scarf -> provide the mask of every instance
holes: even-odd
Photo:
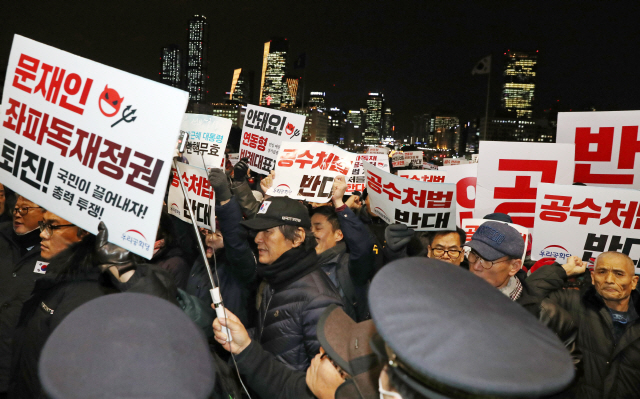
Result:
[[[313,247],[305,251],[304,244],[299,247],[293,248],[283,253],[276,261],[269,265],[258,263],[257,272],[259,276],[267,280],[271,287],[278,289],[285,286],[318,268],[318,256]]]
[[[30,250],[41,241],[39,227],[29,232],[21,235],[14,233],[13,231],[13,237],[20,247],[21,255],[23,255]]]
[[[323,265],[327,263],[332,259],[337,256],[342,254],[342,253],[346,252],[346,244],[342,241],[337,243],[334,247],[328,249],[318,255],[318,264]]]
[[[517,277],[513,276],[509,278],[508,284],[504,287],[498,289],[507,296],[513,301],[515,301],[521,296],[523,289],[522,285],[520,281]]]

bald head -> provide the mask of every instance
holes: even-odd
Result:
[[[604,252],[596,260],[592,277],[592,282],[597,292],[602,298],[607,306],[611,309],[624,312],[628,310],[629,299],[632,291],[635,289],[638,281],[638,276],[635,276],[635,268],[634,263],[630,257],[624,254],[615,252]]]

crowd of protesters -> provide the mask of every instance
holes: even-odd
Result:
[[[580,258],[571,255],[564,264],[534,262],[527,256],[524,241],[507,214],[490,214],[469,240],[461,227],[451,231],[416,232],[401,224],[387,224],[374,213],[366,191],[345,195],[347,186],[344,175],[335,178],[329,203],[320,204],[264,195],[274,180],[274,173],[261,179],[250,171],[247,158],[230,167],[209,170],[209,182],[215,193],[215,225],[195,236],[192,226],[163,212],[150,261],[108,242],[108,220],[102,221],[95,236],[0,184],[0,399],[17,398],[504,398],[533,397],[574,398],[639,398],[640,392],[640,302],[633,260],[621,253],[607,251],[598,257],[591,271]],[[216,318],[211,293],[213,279],[224,300],[225,317]],[[200,255],[198,239],[205,248],[206,260]]]

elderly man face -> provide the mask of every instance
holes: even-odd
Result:
[[[303,228],[291,226],[277,226],[265,230],[259,231],[255,238],[255,243],[257,244],[259,256],[259,262],[263,264],[269,265],[276,261],[282,254],[289,250],[302,244],[305,238],[305,232]]]
[[[13,210],[13,227],[16,234],[21,235],[28,233],[38,228],[38,222],[42,221],[44,212],[44,209],[31,201],[21,196],[20,195]]]
[[[606,252],[598,256],[594,270],[591,275],[593,284],[597,292],[603,299],[606,305],[611,309],[624,312],[628,310],[629,299],[632,291],[636,288],[639,277],[634,275],[635,268],[633,262],[627,255],[614,252]]]

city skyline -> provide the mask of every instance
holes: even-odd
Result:
[[[596,2],[567,3],[541,2],[531,5],[491,2],[476,4],[452,1],[445,5],[435,2],[380,4],[364,8],[355,3],[318,6],[296,2],[279,2],[243,6],[205,2],[159,2],[151,9],[142,5],[115,0],[106,4],[97,4],[90,13],[79,2],[31,7],[18,3],[9,3],[0,17],[3,29],[0,33],[0,72],[5,69],[13,35],[17,33],[87,58],[154,80],[158,80],[158,50],[186,37],[185,21],[199,14],[206,15],[209,23],[209,77],[207,88],[211,101],[221,101],[229,90],[234,69],[254,70],[257,78],[262,68],[262,45],[273,36],[287,37],[290,44],[290,59],[306,52],[307,64],[303,84],[306,97],[312,91],[326,91],[326,106],[352,110],[363,108],[368,92],[383,92],[400,131],[411,132],[413,116],[435,109],[460,115],[461,121],[483,116],[487,85],[485,75],[471,76],[472,67],[486,55],[493,54],[490,113],[500,108],[502,82],[500,56],[508,49],[539,52],[534,113],[558,103],[570,109],[594,107],[599,110],[640,109],[640,100],[628,89],[640,83],[631,60],[640,39],[633,18],[635,7],[627,4],[607,5]],[[254,97],[260,82],[255,79]]]

